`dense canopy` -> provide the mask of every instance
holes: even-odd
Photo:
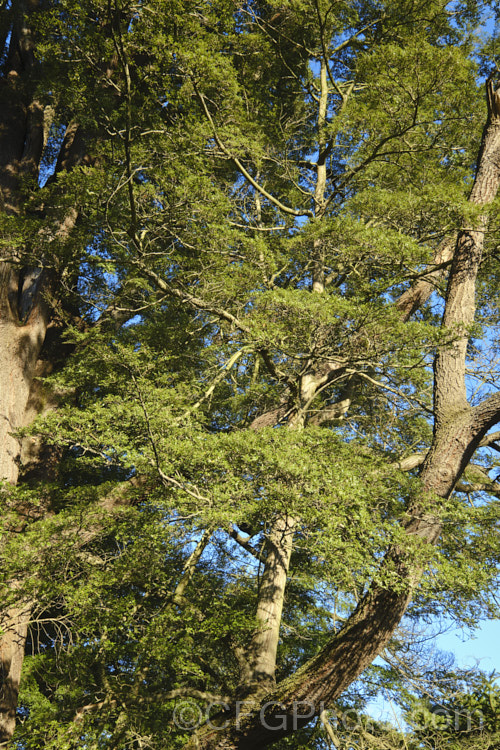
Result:
[[[418,730],[408,739],[381,724],[360,733],[335,729],[331,711],[365,711],[368,701],[385,691],[407,710],[430,711],[430,675],[461,686],[445,705],[484,706],[496,689],[475,676],[470,695],[448,664],[430,663],[422,644],[424,627],[447,619],[468,627],[498,615],[500,396],[499,304],[500,71],[496,63],[496,2],[410,0],[0,0],[0,647],[1,651],[0,746],[26,749],[225,748],[439,748],[452,737]]]

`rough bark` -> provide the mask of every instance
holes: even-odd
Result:
[[[14,310],[8,303],[9,290],[17,280],[18,287],[21,282],[16,277],[16,272],[8,268],[3,277],[4,283],[0,290],[1,311],[0,326],[0,409],[0,479],[15,484],[18,478],[22,445],[15,432],[26,426],[44,405],[39,399],[40,387],[35,378],[47,365],[39,360],[50,318],[50,311],[41,287],[34,294],[30,287],[25,291],[32,296],[32,309],[26,321],[19,320],[20,305]],[[7,611],[3,617],[10,624],[0,635],[1,673],[2,682],[0,690],[0,744],[8,741],[14,729],[20,674],[29,619],[29,607],[22,606],[22,617],[17,614],[18,607]],[[26,448],[23,455],[27,463],[34,458]],[[23,291],[18,297],[23,301]]]

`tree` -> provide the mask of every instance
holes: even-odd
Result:
[[[0,745],[12,737],[24,653],[28,653],[21,710],[29,716],[17,735],[21,747],[183,746],[241,748],[277,744],[343,696],[390,641],[402,617],[425,618],[451,607],[465,622],[493,612],[498,560],[496,481],[491,478],[500,401],[496,388],[496,209],[500,121],[491,44],[480,47],[472,31],[492,4],[299,0],[289,2],[89,3],[16,1],[3,5],[1,164],[3,262],[1,287],[3,539],[2,691]],[[167,719],[183,696],[214,712],[190,739]],[[487,75],[487,113],[476,80],[478,73]]]

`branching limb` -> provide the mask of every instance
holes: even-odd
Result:
[[[201,701],[206,704],[215,704],[221,706],[229,706],[232,699],[230,696],[223,696],[187,687],[184,687],[160,693],[156,693],[146,696],[141,696],[140,702],[152,704],[167,701],[174,700],[178,698],[190,698]],[[78,710],[73,720],[76,723],[81,722],[87,714],[96,712],[108,707],[112,708],[118,705],[117,699],[105,700],[94,703],[88,704]]]
[[[150,281],[162,291],[167,294],[177,298],[196,309],[209,312],[230,323],[243,332],[250,333],[250,329],[235,316],[227,310],[211,305],[200,298],[185,291],[171,286],[155,272],[147,267],[145,264],[136,259],[133,262]]]
[[[314,213],[309,209],[297,210],[285,205],[261,186],[251,175],[246,169],[238,158],[231,153],[221,140],[212,117],[207,107],[205,98],[198,88],[193,77],[192,84],[205,116],[210,124],[213,132],[214,138],[218,146],[227,157],[232,160],[235,165],[250,184],[256,190],[271,203],[285,214],[297,217],[305,216],[313,219]]]
[[[232,355],[219,372],[213,379],[209,387],[196,403],[189,408],[181,418],[181,421],[199,408],[213,393],[217,385],[223,380],[226,375],[243,355],[243,354],[252,350],[251,347],[243,347]]]
[[[326,733],[328,738],[333,746],[336,750],[340,750],[341,746],[340,740],[335,733],[331,724],[329,720],[327,711],[323,710],[319,716],[320,721]]]
[[[456,236],[442,240],[435,253],[432,266],[425,274],[424,276],[417,281],[396,300],[395,305],[400,312],[403,320],[408,321],[413,314],[428,300],[438,283],[443,277],[446,270],[449,266],[452,259],[456,241]]]
[[[470,493],[479,492],[485,492],[496,497],[500,496],[500,483],[490,478],[485,467],[474,464],[470,464],[464,475],[464,479],[457,484],[456,490],[460,492]]]
[[[478,431],[485,432],[497,423],[500,419],[500,391],[486,398],[474,409],[474,423],[475,427]],[[496,432],[485,436],[482,440],[488,440],[488,445],[490,445],[500,438],[500,433]]]
[[[410,471],[422,465],[426,458],[428,451],[424,451],[412,454],[398,461],[397,464],[398,468],[402,471]],[[500,440],[500,432],[496,432],[486,435],[480,442],[477,448],[492,447],[496,447],[495,443]],[[481,470],[485,471],[483,466]],[[488,481],[491,481],[488,476]]]
[[[172,602],[175,604],[184,604],[184,594],[186,589],[193,577],[196,566],[211,537],[213,530],[208,528],[204,533],[184,565],[181,577],[172,595]]]
[[[347,412],[351,403],[351,399],[347,398],[322,409],[308,419],[310,425],[320,425],[327,421],[342,419]]]
[[[260,562],[265,563],[265,558],[261,551],[255,548],[250,542],[250,537],[241,535],[236,528],[232,526],[229,534],[232,539],[237,542],[238,545],[251,554]]]
[[[157,470],[160,477],[165,486],[172,486],[184,492],[195,499],[203,503],[208,507],[211,507],[212,503],[211,499],[209,497],[202,495],[196,487],[192,488],[181,482],[175,478],[164,473],[161,469],[157,467]]]

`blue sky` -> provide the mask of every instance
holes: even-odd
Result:
[[[457,667],[471,667],[477,665],[482,670],[489,673],[494,670],[500,673],[500,620],[485,621],[481,626],[472,636],[468,633],[457,629],[453,629],[446,633],[436,637],[436,645],[440,650],[453,652]]]

